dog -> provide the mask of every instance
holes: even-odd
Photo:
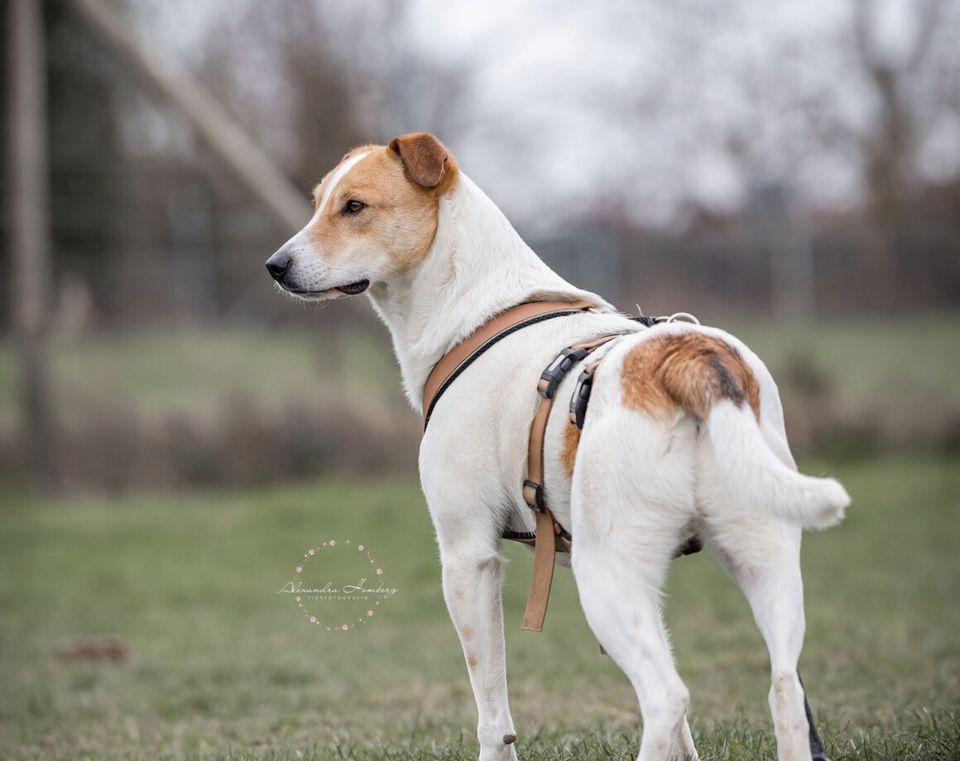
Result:
[[[838,481],[799,474],[787,443],[778,388],[764,364],[743,342],[721,330],[678,321],[649,328],[634,322],[596,294],[574,287],[550,269],[524,242],[497,206],[470,180],[441,141],[427,132],[397,136],[388,146],[367,145],[351,150],[315,189],[313,218],[265,263],[280,289],[305,300],[324,301],[366,293],[391,335],[407,399],[420,413],[425,380],[442,356],[494,316],[524,301],[587,301],[591,310],[529,325],[496,343],[465,370],[437,401],[419,451],[420,478],[439,544],[444,599],[460,640],[477,706],[480,761],[516,760],[516,734],[508,702],[501,598],[503,530],[534,531],[534,515],[522,496],[528,437],[539,373],[563,347],[608,333],[624,334],[606,345],[579,444],[569,435],[565,411],[554,410],[547,426],[543,466],[553,514],[575,537],[570,559],[583,611],[597,639],[635,687],[643,721],[639,761],[698,758],[687,721],[689,693],[676,670],[661,612],[660,596],[675,549],[695,532],[745,593],[769,651],[772,683],[769,699],[780,761],[811,761],[805,700],[797,669],[804,633],[800,548],[802,529],[823,529],[839,523],[851,499]],[[563,381],[557,397],[570,398],[574,372]]]

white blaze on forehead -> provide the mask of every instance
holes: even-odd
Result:
[[[373,151],[369,150],[355,155],[346,160],[335,170],[322,194],[315,216],[321,214],[333,194],[334,190],[340,182],[353,167]]]

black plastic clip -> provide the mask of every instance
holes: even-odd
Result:
[[[575,348],[569,347],[564,349],[542,373],[538,387],[538,392],[543,398],[552,399],[560,383],[574,366],[589,354],[589,350],[585,348]]]
[[[539,512],[543,512],[546,508],[546,506],[543,495],[543,488],[541,484],[530,480],[524,480],[523,487],[523,497],[528,506]]]
[[[583,371],[578,378],[570,403],[569,414],[569,421],[580,429],[584,427],[585,417],[591,394],[594,377],[594,368],[588,368]]]

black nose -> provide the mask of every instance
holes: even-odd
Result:
[[[277,281],[281,281],[290,268],[292,262],[290,257],[281,251],[277,251],[266,262],[266,267],[272,278]]]

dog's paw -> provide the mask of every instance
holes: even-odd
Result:
[[[517,735],[512,731],[506,732],[491,729],[486,732],[481,729],[477,734],[481,744],[480,761],[517,761],[516,744]]]
[[[479,757],[480,761],[516,761],[518,759],[515,748],[515,744],[511,743],[503,746],[499,749],[482,748]]]

